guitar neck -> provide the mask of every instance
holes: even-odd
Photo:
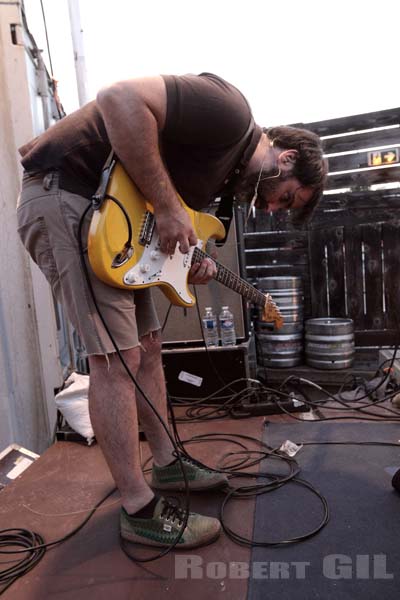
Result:
[[[194,250],[192,257],[192,263],[199,262],[205,258],[211,258],[216,265],[217,271],[215,278],[220,283],[238,293],[251,302],[258,306],[264,308],[266,304],[266,296],[246,281],[238,276],[232,271],[215,260],[200,249],[196,247]]]

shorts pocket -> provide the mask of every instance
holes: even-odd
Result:
[[[37,217],[32,220],[18,227],[18,232],[23,244],[33,260],[38,266],[43,273],[50,284],[53,284],[57,276],[57,268],[52,249],[50,244],[48,231],[45,221],[43,217]]]

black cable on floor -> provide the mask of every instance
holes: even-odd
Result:
[[[323,515],[321,520],[317,526],[312,530],[301,535],[285,540],[268,540],[256,541],[245,537],[237,533],[226,524],[225,515],[225,509],[230,499],[239,493],[244,493],[248,496],[257,496],[272,491],[269,487],[262,484],[251,486],[243,486],[229,492],[223,501],[220,512],[220,518],[222,526],[225,532],[232,540],[241,545],[249,547],[272,547],[292,544],[307,540],[319,533],[329,520],[329,508],[326,498],[310,483],[302,479],[293,477],[289,482],[302,486],[307,489],[319,499],[323,507]],[[264,476],[261,472],[259,476]],[[284,484],[280,483],[279,487]],[[275,486],[273,489],[277,489]]]
[[[30,571],[43,557],[47,549],[64,542],[73,536],[84,527],[96,511],[98,507],[116,491],[115,487],[105,495],[94,507],[79,525],[66,535],[58,539],[51,542],[45,543],[43,538],[39,534],[23,529],[10,529],[0,530],[0,555],[15,555],[24,554],[26,555],[13,566],[0,570],[0,583],[6,585],[0,590],[0,595],[4,593],[17,579]],[[1,548],[9,548],[8,550]]]
[[[286,545],[303,541],[317,534],[329,522],[329,508],[325,497],[310,483],[296,476],[300,473],[300,469],[296,461],[285,454],[269,447],[265,442],[242,434],[228,434],[224,436],[219,433],[209,433],[197,435],[185,441],[179,440],[179,442],[184,448],[185,444],[208,441],[213,442],[218,440],[231,442],[237,439],[250,441],[263,449],[255,450],[242,449],[237,452],[230,452],[225,458],[237,455],[242,456],[247,455],[251,459],[246,464],[242,457],[234,467],[225,468],[220,464],[216,470],[227,474],[232,478],[265,478],[267,482],[235,487],[230,485],[227,490],[220,490],[226,494],[221,505],[219,518],[224,531],[228,537],[238,544],[253,547],[264,547]],[[234,498],[249,498],[268,493],[280,488],[290,482],[297,484],[307,489],[320,500],[323,508],[323,514],[321,520],[311,531],[287,540],[270,540],[256,541],[246,538],[232,529],[227,523],[225,512],[227,504]],[[238,467],[248,467],[257,465],[268,459],[283,461],[289,468],[289,473],[281,476],[264,471],[250,472],[239,470]],[[256,457],[252,458],[255,453]]]

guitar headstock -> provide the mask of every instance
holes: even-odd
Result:
[[[262,321],[269,322],[273,322],[276,329],[280,329],[284,324],[284,320],[279,310],[279,309],[273,301],[271,296],[267,293],[265,296],[266,300],[264,308],[263,307]]]

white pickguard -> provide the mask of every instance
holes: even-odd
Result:
[[[187,290],[187,281],[188,273],[191,267],[192,256],[195,246],[191,247],[188,253],[182,254],[177,247],[174,254],[170,255],[163,253],[159,250],[160,244],[156,229],[154,230],[150,244],[146,245],[142,256],[139,262],[124,274],[124,283],[134,288],[138,286],[155,283],[166,283],[172,286],[185,303],[192,304],[193,301]],[[202,248],[203,242],[198,240],[197,248]]]

